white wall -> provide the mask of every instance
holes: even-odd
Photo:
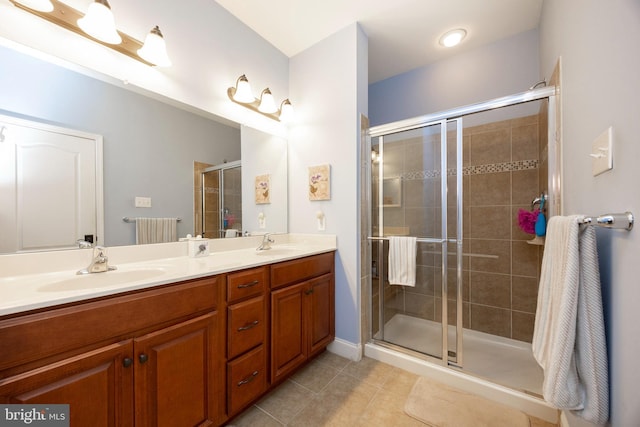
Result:
[[[45,59],[122,86],[125,80],[129,89],[168,98],[239,123],[246,124],[261,130],[286,136],[286,127],[229,101],[226,91],[242,73],[246,74],[256,96],[268,85],[278,102],[288,97],[288,58],[278,50],[212,0],[170,1],[138,0],[134,1],[114,0],[110,1],[118,29],[141,41],[154,25],[160,25],[174,66],[167,68],[150,67],[74,33],[56,26],[15,7],[7,0],[0,0],[0,14],[2,21],[0,28],[0,44],[16,48],[26,49],[29,53],[39,55],[43,51]],[[65,2],[82,11],[91,2],[86,0],[69,0]],[[296,98],[290,98],[295,108]]]
[[[456,55],[444,60],[372,84],[369,89],[370,124],[374,126],[445,110],[469,104],[525,91],[541,79],[539,70],[538,31],[534,29],[482,47]],[[538,113],[536,109],[520,115]]]
[[[323,211],[326,217],[326,233],[336,234],[338,247],[336,262],[336,337],[354,344],[359,344],[359,313],[358,309],[359,275],[358,261],[359,255],[358,175],[359,129],[359,113],[366,113],[366,73],[367,55],[366,38],[357,24],[352,24],[294,57],[290,60],[290,93],[292,98],[297,100],[295,125],[289,131],[289,188],[290,232],[301,233],[317,233],[316,211]],[[331,164],[331,201],[308,201],[308,166]]]
[[[562,95],[564,175],[563,192],[565,214],[583,213],[592,214],[630,210],[636,214],[640,214],[640,169],[637,162],[640,157],[640,77],[640,3],[636,0],[611,0],[606,2],[595,0],[546,0],[543,6],[540,29],[541,71],[549,74],[558,57],[562,56]],[[640,295],[639,276],[640,235],[638,230],[626,231],[598,230],[598,244],[608,340],[611,401],[611,426],[640,426],[640,406],[638,402],[640,336],[638,332]],[[592,141],[610,125],[614,130],[614,169],[597,177],[592,176],[589,155]],[[587,423],[569,415],[570,426],[580,426]]]
[[[241,126],[242,192],[242,222],[243,230],[261,233],[286,233],[288,229],[288,201],[287,139],[262,132],[247,126]],[[260,175],[270,175],[269,204],[255,204],[255,178]],[[262,214],[264,219],[264,228],[260,228],[259,214]]]

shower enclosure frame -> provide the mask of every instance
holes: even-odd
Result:
[[[400,132],[418,129],[439,124],[441,135],[441,157],[440,161],[441,173],[441,239],[418,239],[424,242],[441,243],[442,307],[440,320],[442,327],[441,357],[430,355],[420,355],[444,365],[463,368],[464,345],[463,341],[462,302],[462,135],[462,120],[464,116],[543,99],[548,99],[548,125],[547,129],[548,153],[548,201],[547,206],[549,217],[560,214],[561,152],[558,148],[559,135],[556,135],[556,86],[549,86],[444,111],[369,128],[367,140],[367,151],[371,153],[371,138],[380,138],[380,155],[384,160],[384,136]],[[449,239],[447,227],[447,137],[448,123],[456,122],[456,239]],[[454,244],[456,248],[456,305],[456,354],[449,354],[448,332],[449,328],[448,316],[447,249],[448,244]],[[367,221],[370,226],[368,250],[371,254],[373,244],[382,244],[384,230],[380,227],[378,236],[373,236],[372,210],[373,200],[368,197]],[[403,352],[408,350],[374,337],[372,315],[366,317],[369,322],[368,329],[371,342]],[[382,185],[379,185],[379,224],[382,224],[383,217],[382,196]],[[372,172],[371,162],[367,162],[367,182],[369,194],[372,190],[371,176]],[[384,333],[384,315],[379,313],[379,330]],[[373,298],[367,302],[369,313],[373,314]],[[380,300],[379,307],[382,312],[384,303],[383,292],[380,292]],[[382,291],[384,280],[381,275],[379,287]],[[372,278],[369,274],[368,285],[371,290]],[[382,178],[382,166],[379,172]]]
[[[234,169],[242,167],[241,160],[237,160],[213,166],[208,167],[202,171],[202,191],[201,196],[202,200],[201,207],[202,205],[201,225],[203,234],[212,231],[206,230],[206,217],[205,213],[206,209],[205,184],[205,174],[209,172],[218,171],[218,178],[219,180],[218,185],[219,189],[218,198],[218,203],[219,227],[216,231],[220,238],[225,237],[225,233],[226,231],[222,225],[222,221],[224,214],[224,201],[225,193],[224,195],[225,183],[224,172],[227,170]],[[212,238],[211,236],[207,236],[208,238]]]

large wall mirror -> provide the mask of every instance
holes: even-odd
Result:
[[[283,188],[271,201],[271,207],[283,213],[272,215],[273,221],[263,228],[248,222],[242,225],[242,231],[287,232],[286,140],[272,141],[269,135],[263,135],[265,144],[260,146],[259,132],[250,132],[245,142],[240,126],[186,106],[182,108],[33,57],[0,45],[0,63],[5,64],[0,71],[0,115],[76,131],[82,135],[94,135],[102,140],[103,174],[102,179],[104,232],[102,237],[97,229],[79,235],[96,234],[99,245],[114,246],[135,244],[135,224],[123,221],[123,217],[178,217],[177,232],[179,237],[197,232],[197,208],[197,164],[217,165],[237,161],[242,162],[242,182],[253,182],[256,175],[268,173],[277,178],[274,185]],[[256,217],[255,210],[245,215],[245,207],[253,210],[253,195],[248,199],[242,194],[242,218]],[[271,150],[281,150],[272,154],[284,161],[261,163],[266,145]],[[49,213],[43,205],[45,196],[41,202],[33,204],[39,207],[30,219],[46,218]],[[136,196],[150,200],[150,207],[136,207]],[[52,196],[50,191],[46,196],[46,203],[60,203],[61,197]],[[40,228],[37,233],[45,233],[49,226]],[[1,227],[8,221],[0,215]],[[31,174],[48,174],[46,169]],[[46,157],[39,167],[47,166]],[[13,252],[4,248],[0,253]]]

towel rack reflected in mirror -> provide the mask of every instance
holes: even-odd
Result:
[[[124,217],[121,219],[125,222],[130,223],[135,222],[137,218],[125,217]],[[180,217],[176,217],[178,218],[175,218],[177,222],[180,222],[182,219]]]

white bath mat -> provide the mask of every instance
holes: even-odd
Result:
[[[406,401],[404,410],[409,415],[432,427],[530,427],[529,417],[525,413],[472,394],[420,377],[416,382]]]

